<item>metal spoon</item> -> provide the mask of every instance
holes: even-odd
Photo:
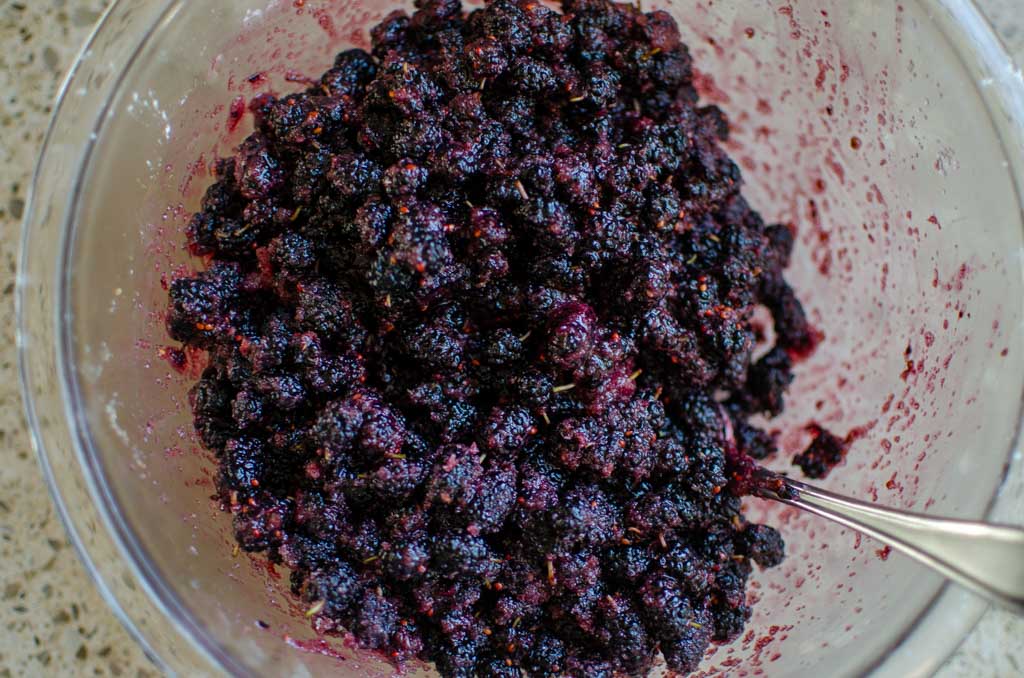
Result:
[[[1008,526],[927,516],[878,506],[840,496],[785,477],[765,469],[754,471],[752,494],[794,506],[824,517],[879,540],[925,564],[965,587],[1015,612],[1024,614],[1024,529]]]

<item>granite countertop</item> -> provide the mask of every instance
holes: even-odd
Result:
[[[66,70],[106,4],[105,0],[0,0],[0,43],[6,47],[0,55],[0,183],[0,266],[9,273],[0,280],[0,451],[4,460],[0,477],[0,678],[13,675],[73,675],[154,676],[158,672],[106,607],[68,543],[40,474],[25,427],[17,384],[13,310],[14,283],[20,224],[29,177],[50,115],[52,99]],[[1024,620],[991,610],[939,673],[942,678],[1024,675]],[[1018,0],[979,0],[1020,63],[1024,63],[1024,21]]]

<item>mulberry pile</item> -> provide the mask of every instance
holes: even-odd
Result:
[[[291,568],[291,586],[322,633],[345,633],[396,662],[431,660],[443,676],[644,676],[660,653],[676,672],[694,671],[709,644],[736,639],[750,615],[745,586],[753,566],[775,567],[784,555],[777,531],[744,520],[736,478],[775,449],[771,436],[747,422],[750,415],[781,413],[794,359],[812,349],[816,337],[783,274],[794,240],[787,226],[766,224],[741,196],[741,173],[722,148],[729,127],[719,108],[699,105],[688,52],[670,15],[599,0],[565,0],[560,13],[532,0],[495,0],[467,14],[457,0],[420,0],[412,16],[396,11],[372,29],[372,52],[351,48],[308,90],[284,96],[259,95],[250,104],[256,128],[232,157],[218,161],[214,182],[188,228],[189,250],[207,264],[202,272],[172,282],[166,323],[171,338],[208,354],[208,366],[190,393],[197,435],[218,460],[217,498],[232,515],[238,544]],[[778,343],[756,362],[751,314],[759,304],[771,311]]]

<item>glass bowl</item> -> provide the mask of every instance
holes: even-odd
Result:
[[[813,420],[856,438],[846,464],[825,483],[833,490],[903,508],[966,518],[1020,518],[1021,492],[999,490],[1022,473],[1016,445],[1024,380],[1024,266],[1021,192],[1024,178],[1024,82],[973,4],[956,0],[855,3],[838,0],[732,3],[674,0],[661,5],[675,14],[696,57],[702,96],[726,109],[735,128],[730,150],[745,172],[748,199],[769,219],[793,222],[800,241],[790,276],[827,340],[800,368],[780,430],[782,470]],[[191,263],[183,250],[182,227],[208,181],[212,160],[244,139],[245,122],[235,130],[231,105],[264,90],[298,88],[289,78],[322,72],[342,47],[367,44],[366,28],[394,6],[390,1],[134,0],[113,3],[66,81],[36,176],[25,226],[18,290],[21,369],[27,408],[42,466],[71,538],[110,605],[163,669],[190,675],[373,675],[390,673],[387,665],[334,641],[317,639],[289,597],[280,572],[233,552],[228,519],[209,501],[211,461],[193,441],[185,396],[191,378],[176,374],[161,358],[166,280]],[[930,675],[984,611],[984,604],[902,556],[817,519],[751,499],[751,515],[781,527],[791,552],[784,566],[754,577],[755,614],[745,638],[708,656],[709,673],[792,675]]]

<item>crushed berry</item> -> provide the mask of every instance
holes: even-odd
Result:
[[[231,158],[223,159],[187,234],[189,249],[209,267],[170,285],[169,336],[210,359],[190,398],[197,435],[218,460],[217,497],[232,515],[238,544],[290,568],[292,588],[320,633],[350,633],[360,645],[395,660],[432,660],[443,676],[645,676],[659,651],[677,673],[695,671],[709,645],[736,639],[750,615],[745,586],[754,566],[775,567],[785,552],[778,531],[746,521],[740,509],[754,462],[775,452],[774,439],[747,419],[782,412],[793,363],[819,339],[783,274],[794,242],[788,226],[766,225],[741,196],[741,173],[722,148],[730,129],[720,109],[698,105],[690,56],[670,15],[601,0],[564,0],[561,13],[533,0],[493,0],[467,14],[456,0],[417,0],[417,12],[393,12],[372,30],[372,51],[346,50],[310,89],[283,96],[261,95],[249,103],[256,129]],[[824,431],[796,462],[816,478],[842,457],[842,444]],[[778,345],[752,364],[756,306],[772,312]]]
[[[814,479],[821,479],[826,477],[834,467],[840,464],[844,460],[847,449],[847,443],[842,439],[816,425],[811,425],[809,429],[813,436],[812,440],[804,452],[796,455],[793,460],[794,464],[799,466],[807,477]]]

